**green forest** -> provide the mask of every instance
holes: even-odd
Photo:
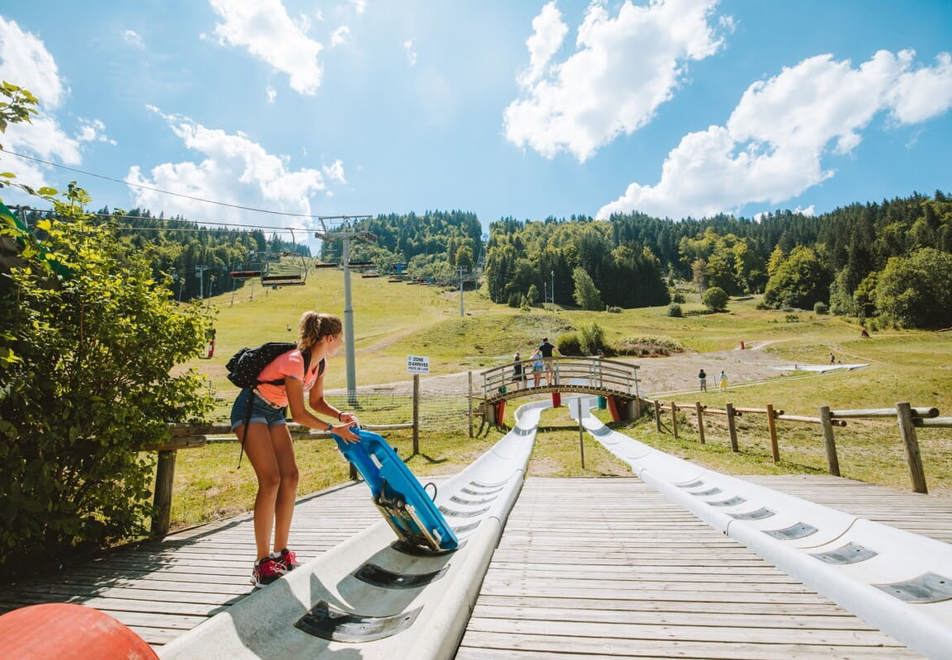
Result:
[[[716,286],[731,295],[763,293],[767,307],[812,309],[865,318],[881,316],[883,321],[901,326],[936,328],[952,326],[952,197],[938,190],[932,197],[917,194],[876,203],[855,203],[815,217],[782,210],[762,216],[758,221],[723,215],[701,220],[687,219],[678,222],[639,214],[616,215],[605,221],[584,217],[521,222],[508,217],[492,224],[486,257],[485,282],[491,300],[515,306],[549,299],[560,305],[636,307],[668,303],[676,280],[691,280],[701,292]]]

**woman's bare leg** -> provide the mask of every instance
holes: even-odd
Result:
[[[279,551],[288,547],[288,538],[293,515],[299,477],[292,440],[286,425],[279,425],[271,428],[271,439],[279,469],[280,481],[275,504],[275,523],[274,550]]]
[[[280,472],[272,441],[267,425],[259,423],[250,423],[244,449],[255,471],[258,481],[258,488],[254,508],[254,529],[257,559],[262,559],[269,554],[269,544],[275,516],[275,501],[279,490],[280,480]],[[235,431],[241,441],[243,426]]]

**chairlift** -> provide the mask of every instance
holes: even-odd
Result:
[[[261,275],[261,286],[270,286],[275,289],[281,286],[296,286],[305,285],[308,272],[308,266],[303,254],[299,252],[300,264],[280,262],[270,262],[266,263],[264,271]],[[296,243],[293,230],[290,230],[293,244]]]

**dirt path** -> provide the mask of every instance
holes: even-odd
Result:
[[[788,363],[761,349],[774,342],[761,342],[753,344],[756,348],[705,353],[688,352],[665,357],[633,359],[621,357],[621,361],[637,364],[639,368],[640,391],[644,395],[697,388],[697,372],[703,368],[708,376],[708,384],[711,389],[716,388],[716,380],[721,370],[726,372],[731,385],[778,376],[779,372],[771,367]],[[455,394],[465,395],[467,386],[467,371],[421,379],[421,388],[424,393]],[[359,387],[359,391],[384,391],[398,395],[409,395],[413,392],[411,380],[400,381]],[[480,387],[481,383],[478,371],[473,371],[474,388]],[[341,389],[328,392],[332,394],[345,394],[346,390]]]

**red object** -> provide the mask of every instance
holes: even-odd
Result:
[[[743,340],[741,340],[740,343],[740,348],[741,350],[745,350],[745,344]]]
[[[158,656],[147,643],[134,632],[113,618],[93,608],[68,603],[49,603],[20,608],[0,616],[0,658],[16,658],[20,660],[86,660],[93,658],[100,660],[158,660]]]
[[[211,339],[210,341],[208,354],[208,358],[212,358],[214,356],[215,348],[215,339]]]
[[[496,403],[496,423],[499,425],[503,424],[505,412],[506,405],[506,401],[503,400]]]
[[[557,408],[561,406],[561,396],[560,392],[552,392],[552,407]]]
[[[607,402],[608,408],[614,422],[618,422],[622,421],[618,408],[618,403],[615,396],[607,396]]]

